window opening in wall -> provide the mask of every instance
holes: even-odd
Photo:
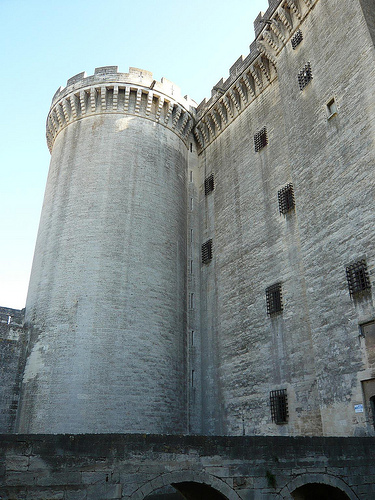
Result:
[[[191,333],[191,345],[194,345],[194,330],[192,330]]]
[[[301,92],[308,84],[313,78],[312,74],[311,65],[309,61],[299,73],[298,76],[298,81]]]
[[[201,249],[202,259],[202,263],[205,263],[203,264],[209,263],[212,259],[212,239],[210,239],[203,244]]]
[[[284,214],[284,215],[290,211],[295,208],[295,203],[293,185],[290,183],[285,186],[285,187],[278,191],[278,196],[279,210],[280,214]]]
[[[190,171],[190,182],[193,182],[193,171]]]
[[[367,291],[371,290],[371,285],[368,271],[366,261],[365,259],[362,259],[346,267],[346,273],[349,291],[351,297],[356,296]]]
[[[192,370],[191,373],[191,384],[193,388],[194,386],[194,370]]]
[[[194,309],[194,293],[190,293],[189,298],[189,307],[190,309]]]
[[[375,429],[375,396],[372,396],[369,401],[370,403],[370,408],[372,420],[372,424]]]
[[[295,50],[297,46],[301,43],[303,39],[303,35],[301,30],[297,30],[291,40],[291,44],[294,51]]]
[[[264,127],[254,135],[254,140],[255,152],[258,152],[268,144],[268,139],[266,127]]]
[[[193,229],[190,229],[190,242],[193,242]]]
[[[337,114],[337,106],[336,102],[334,98],[332,98],[327,104],[327,113],[328,119],[332,117],[333,115]]]
[[[193,150],[193,145],[194,144],[190,143],[190,152],[194,151]]]
[[[214,176],[215,175],[211,174],[205,179],[205,184],[204,186],[205,190],[205,194],[206,196],[211,193],[214,189]]]
[[[266,293],[267,313],[269,315],[280,313],[283,311],[282,296],[282,283],[276,283],[266,289]]]
[[[287,423],[288,419],[288,410],[287,391],[285,388],[280,390],[275,390],[270,392],[270,397],[271,415],[272,421],[278,424],[282,424]]]
[[[193,260],[190,260],[190,274],[193,274]]]
[[[190,198],[190,209],[192,212],[194,203],[193,201],[193,198]]]

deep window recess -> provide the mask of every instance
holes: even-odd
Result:
[[[205,184],[204,186],[205,190],[205,194],[206,196],[211,193],[214,189],[214,176],[215,175],[211,174],[205,179]]]
[[[190,309],[194,309],[194,293],[190,293],[189,296],[189,307]]]
[[[327,104],[327,111],[328,119],[337,113],[337,106],[336,102],[334,98],[332,98]]]
[[[367,268],[366,260],[362,259],[346,267],[346,273],[349,291],[351,296],[356,296],[362,292],[367,291],[371,289],[371,285]]]
[[[255,152],[258,152],[268,144],[268,139],[266,127],[264,127],[254,135],[254,140]]]
[[[294,51],[295,50],[297,46],[301,43],[303,39],[303,35],[301,30],[297,30],[291,40],[291,44]]]
[[[270,392],[270,397],[271,415],[272,421],[278,424],[282,424],[287,423],[288,419],[288,410],[287,391],[285,388],[280,390],[275,390]]]
[[[209,263],[212,259],[212,239],[211,239],[207,241],[202,245],[202,263]]]
[[[295,208],[295,203],[293,185],[290,183],[285,186],[285,187],[278,191],[278,196],[279,210],[280,214],[285,214]]]
[[[313,78],[312,73],[310,62],[308,62],[303,69],[299,72],[298,77],[298,81],[301,92],[308,84]]]
[[[283,311],[282,296],[282,283],[276,283],[266,289],[267,315],[271,315],[279,313]]]

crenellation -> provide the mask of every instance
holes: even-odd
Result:
[[[67,87],[75,84],[76,83],[81,81],[87,77],[87,76],[86,72],[82,72],[68,79],[66,85]],[[60,87],[60,91],[64,88]],[[54,100],[56,95],[55,93]]]
[[[246,57],[241,56],[212,89],[210,98],[197,105],[168,80],[155,81],[151,72],[131,67],[128,73],[118,73],[116,65],[96,68],[94,75],[78,74],[56,93],[47,118],[46,134],[51,160],[26,309],[26,320],[9,318],[9,310],[0,310],[1,391],[0,426],[7,432],[46,432],[68,436],[63,448],[90,452],[92,438],[102,452],[110,441],[108,456],[127,464],[123,476],[114,462],[115,475],[93,463],[93,470],[73,477],[76,484],[91,477],[101,492],[74,492],[95,498],[142,498],[180,482],[185,497],[209,497],[208,485],[222,487],[222,498],[314,497],[373,498],[372,472],[364,469],[375,432],[375,251],[373,183],[375,159],[374,74],[374,41],[367,25],[371,0],[270,0],[268,10],[256,18],[256,36]],[[38,454],[48,440],[54,448],[66,438],[36,438],[31,451],[18,462],[33,488],[20,496],[50,498],[35,488],[47,479],[31,472],[51,473]],[[305,63],[312,60],[313,82],[300,90],[297,75]],[[15,481],[12,456],[4,474],[6,481]],[[253,454],[255,442],[262,443],[268,460]],[[119,438],[115,433],[140,433],[138,437]],[[48,444],[47,462],[57,470]],[[342,470],[352,460],[352,466],[366,472]],[[57,495],[69,499],[72,492],[66,489]],[[180,435],[199,433],[195,441]],[[60,453],[57,466],[67,467]],[[351,449],[353,460],[340,452]],[[33,441],[22,435],[19,443]],[[77,471],[87,458],[77,461]],[[216,448],[207,455],[206,445]],[[129,483],[129,467],[135,474]]]

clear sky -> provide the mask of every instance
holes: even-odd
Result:
[[[97,0],[0,0],[2,63],[0,68],[1,84],[0,158],[1,178],[0,217],[1,228],[0,249],[0,306],[23,308],[25,304],[29,277],[49,163],[49,155],[45,138],[45,122],[53,94],[61,86],[65,86],[67,79],[82,71],[93,74],[95,67],[117,65],[120,72],[127,72],[129,66],[145,69],[154,73],[154,78],[160,81],[163,76],[180,86],[183,96],[187,94],[199,103],[205,97],[210,97],[211,89],[220,79],[229,75],[229,69],[239,56],[249,54],[249,44],[254,40],[253,22],[259,12],[267,10],[268,0],[191,0],[184,2],[177,0],[146,0],[135,2],[124,0],[101,1]]]

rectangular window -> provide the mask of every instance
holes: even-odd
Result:
[[[346,273],[349,291],[351,296],[356,296],[371,289],[371,285],[368,272],[366,261],[364,258],[346,267]]]
[[[268,315],[272,315],[283,312],[282,295],[282,283],[276,283],[266,289],[266,293],[267,313]]]
[[[193,198],[190,198],[190,210],[192,211],[194,206],[194,202]]]
[[[193,171],[190,171],[190,182],[193,182]]]
[[[193,261],[191,258],[190,263],[190,274],[193,274]]]
[[[285,187],[278,191],[278,196],[279,210],[280,214],[285,214],[290,211],[295,207],[295,203],[293,185],[289,184],[285,186]]]
[[[190,309],[194,309],[194,293],[190,293],[189,296],[189,307]]]
[[[336,102],[334,98],[332,98],[327,104],[327,115],[328,119],[330,118],[337,113],[337,106]]]
[[[206,196],[211,193],[214,189],[214,176],[215,175],[211,174],[205,179],[205,184],[204,189],[205,187],[205,194]]]
[[[212,259],[212,239],[211,239],[207,241],[202,245],[201,254],[202,252],[202,263],[207,264],[205,263],[209,263]]]
[[[254,135],[254,140],[255,152],[258,152],[268,144],[268,139],[266,127],[264,127]]]
[[[288,412],[287,391],[285,388],[280,390],[275,390],[270,392],[270,397],[271,415],[272,421],[278,424],[282,424],[287,423],[288,419]]]
[[[299,73],[298,76],[298,81],[301,92],[308,84],[313,78],[312,74],[311,65],[309,61]]]
[[[192,244],[193,240],[193,229],[190,229],[190,241]]]

